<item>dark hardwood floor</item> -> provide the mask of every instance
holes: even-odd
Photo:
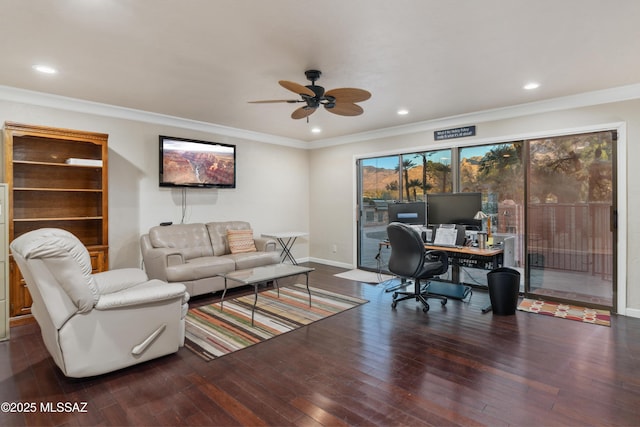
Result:
[[[367,304],[208,363],[183,347],[175,354],[103,376],[79,380],[67,379],[61,374],[46,351],[36,324],[13,327],[11,341],[0,343],[0,402],[36,403],[36,412],[0,412],[0,426],[152,425],[291,426],[347,425],[414,426],[422,425],[553,426],[619,426],[640,425],[640,319],[614,316],[611,328],[519,312],[514,317],[480,313],[489,296],[476,289],[469,303],[452,300],[443,308],[437,300],[431,300],[431,309],[426,315],[414,300],[400,302],[396,310],[391,309],[391,294],[383,292],[385,287],[358,283],[332,276],[344,270],[312,263],[317,270],[310,275],[310,285],[369,299]],[[86,403],[86,413],[40,412],[40,402]],[[193,304],[201,304],[214,298],[194,299]]]

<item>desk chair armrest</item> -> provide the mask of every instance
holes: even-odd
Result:
[[[449,266],[448,256],[445,251],[437,250],[428,250],[425,254],[425,259],[429,261],[438,261],[442,263],[443,269],[445,272]]]

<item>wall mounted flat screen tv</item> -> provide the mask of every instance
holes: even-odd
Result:
[[[164,187],[189,187],[212,188],[236,188],[236,145],[165,136],[159,135],[159,186]]]

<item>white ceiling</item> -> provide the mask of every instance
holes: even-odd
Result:
[[[0,50],[0,85],[142,110],[304,141],[314,141],[519,104],[640,83],[640,0],[625,0],[267,0],[0,0]],[[366,112],[358,117],[337,116],[319,108],[308,121],[289,118],[299,104],[248,104],[251,100],[296,98],[277,83],[281,79],[309,85],[303,71],[314,68],[324,73],[317,83],[325,88],[354,87],[370,90],[372,98],[360,104]],[[39,62],[58,68],[56,75],[39,75],[30,67]],[[524,91],[521,86],[534,79],[542,85],[535,91]],[[411,110],[408,116],[395,115],[400,107]],[[316,125],[323,133],[314,136],[309,130]]]

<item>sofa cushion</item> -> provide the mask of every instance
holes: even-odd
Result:
[[[253,235],[253,229],[245,230],[233,230],[229,229],[231,230],[227,230],[227,238],[231,254],[253,252],[257,251],[254,240]]]
[[[250,230],[251,228],[250,223],[243,221],[226,221],[222,222],[210,222],[205,225],[209,234],[211,244],[213,251],[213,255],[219,256],[229,254],[231,253],[228,242],[227,235],[227,230]]]
[[[189,259],[210,256],[214,255],[207,229],[203,223],[195,223],[193,224],[178,224],[167,226],[158,226],[152,227],[149,231],[149,238],[151,243],[154,248],[173,248],[182,254],[185,259]]]
[[[275,264],[279,263],[279,254],[275,250],[270,252],[254,252],[233,254],[225,255],[224,258],[232,259],[234,261],[236,270],[242,270],[262,266]]]
[[[212,277],[222,273],[233,271],[236,269],[234,260],[222,257],[209,256],[211,257],[202,257],[190,259],[184,264],[174,265],[167,267],[167,278],[169,282],[174,282],[189,281]]]

